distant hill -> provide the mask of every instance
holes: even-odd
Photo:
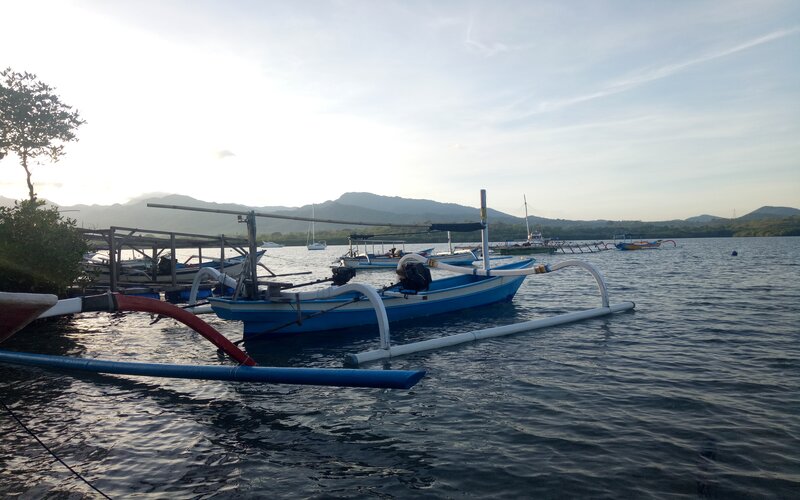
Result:
[[[233,215],[155,208],[147,207],[148,203],[185,206],[215,210],[247,211],[254,210],[259,212],[299,217],[312,217],[312,206],[293,207],[271,206],[254,207],[229,203],[209,203],[186,196],[171,194],[146,198],[140,197],[127,203],[108,206],[94,205],[63,206],[62,210],[73,210],[67,215],[75,219],[79,227],[99,229],[113,226],[203,234],[244,234],[244,228]],[[413,200],[362,193],[346,193],[336,200],[324,202],[313,207],[315,217],[319,219],[331,219],[370,223],[423,224],[434,222],[471,222],[479,220],[479,208],[448,204],[427,200]],[[308,222],[263,218],[258,219],[258,229],[261,234],[276,233],[305,233],[309,226]],[[489,210],[490,218],[496,222],[521,223],[524,219],[493,210]],[[317,231],[342,230],[347,225],[319,223],[315,225]]]
[[[77,221],[78,227],[93,229],[106,229],[112,226],[212,235],[244,235],[245,229],[234,215],[155,208],[147,207],[148,203],[185,206],[216,210],[246,211],[255,210],[259,212],[299,217],[312,217],[312,205],[298,207],[268,206],[255,207],[232,203],[213,203],[178,194],[153,193],[144,195],[123,204],[62,206],[65,215]],[[479,208],[429,200],[384,196],[362,192],[348,192],[335,200],[313,205],[314,213],[317,219],[345,220],[369,223],[422,224],[449,222],[474,222],[479,220]],[[800,215],[800,210],[794,208],[765,206],[734,220],[705,214],[680,220],[654,222],[597,220],[581,221],[545,218],[532,215],[528,219],[532,228],[542,229],[546,236],[600,238],[607,238],[618,232],[640,232],[659,236],[692,235],[726,235],[718,226],[732,223],[743,224],[763,221],[778,220]],[[498,237],[503,230],[509,238],[524,238],[524,218],[489,209],[489,219]],[[309,222],[264,218],[258,218],[258,232],[262,235],[298,233],[305,234],[309,226]],[[316,232],[333,231],[364,231],[364,226],[316,223]],[[14,206],[14,200],[0,196],[0,206]],[[718,233],[708,234],[706,226],[716,226]]]
[[[347,206],[365,208],[371,210],[387,212],[398,215],[411,217],[419,221],[475,221],[479,219],[479,214],[474,207],[468,207],[452,203],[442,203],[430,200],[383,196],[362,192],[352,192],[344,194],[335,202]],[[488,208],[488,219],[510,222],[517,222],[525,219],[522,217],[517,217]]]
[[[782,218],[800,215],[800,209],[785,207],[779,207],[765,206],[736,219],[739,221],[748,221],[761,220],[773,218]]]
[[[721,217],[711,215],[703,214],[704,215],[696,216],[685,219],[686,222],[697,223],[707,223],[722,220],[724,219]]]

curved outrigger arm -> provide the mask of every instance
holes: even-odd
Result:
[[[519,269],[497,270],[459,267],[442,263],[433,258],[426,258],[418,255],[410,254],[400,259],[398,266],[399,270],[408,262],[419,262],[431,267],[462,274],[469,274],[481,276],[521,276],[547,273],[569,267],[579,267],[588,271],[596,280],[601,296],[602,303],[601,307],[508,325],[461,333],[407,344],[392,346],[388,335],[381,335],[380,348],[375,350],[345,355],[345,364],[353,365],[451,346],[482,339],[497,337],[593,318],[633,309],[636,305],[632,302],[609,305],[608,291],[600,272],[592,265],[583,261],[573,260],[564,261],[553,265],[538,265],[529,268]]]
[[[465,274],[481,276],[525,276],[533,274],[542,274],[556,271],[568,267],[579,267],[588,271],[596,280],[601,295],[602,307],[609,307],[608,291],[604,280],[597,268],[591,264],[580,260],[566,260],[553,265],[545,264],[537,264],[530,268],[518,269],[496,270],[456,266],[440,262],[435,257],[427,258],[414,254],[410,254],[401,258],[397,267],[398,271],[402,270],[406,262],[413,261],[422,263],[431,268],[436,268],[460,274]]]
[[[239,363],[248,366],[255,366],[255,361],[210,325],[190,312],[168,303],[158,300],[115,293],[107,293],[99,295],[60,300],[55,306],[41,314],[38,318],[44,318],[54,316],[84,312],[103,311],[111,312],[120,311],[133,311],[154,313],[170,317],[184,324],[200,334]]]
[[[326,299],[345,294],[349,294],[355,292],[361,294],[369,300],[376,313],[377,321],[381,338],[389,338],[389,321],[383,301],[375,288],[359,283],[350,283],[345,285],[328,287],[323,289],[305,292],[281,292],[280,296],[283,298],[293,299],[297,301],[320,299]]]

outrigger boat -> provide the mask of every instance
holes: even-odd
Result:
[[[305,296],[290,292],[280,293],[281,284],[277,283],[268,291],[255,300],[243,300],[231,297],[209,297],[212,310],[222,319],[241,321],[244,326],[244,340],[260,337],[367,327],[375,327],[377,323],[374,306],[367,297],[357,291],[330,297],[312,292]],[[376,291],[390,322],[411,319],[467,309],[512,300],[526,276],[499,276],[463,275],[431,280],[430,273],[422,264],[442,266],[438,259],[409,254],[423,259],[404,267],[401,283]],[[495,270],[528,269],[533,266],[533,259],[526,259],[499,266]]]
[[[626,251],[635,250],[657,249],[664,243],[672,242],[674,247],[676,244],[674,240],[665,240],[659,239],[657,240],[652,240],[624,241],[615,243],[615,247],[620,250]],[[623,238],[630,239],[627,235]]]
[[[248,223],[249,257],[232,297],[212,299],[212,308],[220,317],[244,321],[245,338],[255,339],[260,334],[268,336],[285,328],[277,323],[286,319],[285,331],[308,332],[314,318],[304,313],[326,301],[326,309],[316,309],[327,318],[319,323],[324,331],[339,328],[377,326],[380,337],[379,349],[345,356],[345,363],[355,365],[378,360],[612,314],[634,308],[632,301],[611,305],[603,277],[591,264],[580,261],[564,261],[551,266],[523,260],[491,269],[489,264],[486,192],[481,190],[481,223],[460,224],[465,232],[482,227],[482,268],[455,266],[412,253],[402,257],[396,266],[402,283],[382,290],[359,283],[346,283],[356,274],[351,268],[334,274],[332,287],[306,292],[290,292],[286,283],[267,283],[267,290],[259,289],[255,213],[153,204],[147,206],[239,215]],[[195,330],[236,361],[238,366],[208,366],[131,363],[0,351],[0,362],[93,372],[186,378],[368,387],[410,388],[425,375],[422,371],[285,368],[256,367],[253,359],[229,340],[189,311],[158,300],[121,295],[114,293],[56,301],[55,296],[0,293],[0,342],[36,318],[90,311],[143,311],[172,317]],[[392,345],[389,333],[389,317],[398,320],[449,312],[511,300],[526,276],[553,272],[568,267],[582,267],[596,279],[602,302],[599,307],[531,321],[467,332],[401,345]],[[227,282],[230,277],[212,268],[199,270],[192,287],[193,298],[203,274],[216,276]],[[436,268],[463,276],[431,281],[429,268]],[[371,306],[374,317],[363,307],[367,301]],[[288,218],[272,214],[257,214],[265,217]],[[292,311],[292,319],[286,317],[286,311]],[[375,225],[357,221],[351,224]]]
[[[380,336],[380,349],[346,356],[346,364],[357,364],[485,338],[509,334],[606,315],[635,308],[632,302],[610,305],[605,284],[599,272],[589,263],[571,260],[550,266],[533,263],[531,258],[491,268],[488,247],[485,193],[481,190],[481,222],[453,225],[433,224],[429,230],[454,230],[471,231],[482,228],[482,267],[456,266],[440,262],[436,258],[410,253],[400,258],[396,268],[401,284],[380,289],[362,284],[347,282],[356,275],[353,269],[335,268],[332,286],[306,292],[291,291],[297,285],[277,282],[259,283],[256,274],[240,279],[233,296],[210,298],[210,309],[223,319],[243,322],[243,342],[282,335],[356,328],[364,330],[377,329]],[[600,307],[522,323],[471,332],[399,346],[392,346],[389,333],[389,322],[469,309],[511,300],[527,275],[549,273],[568,267],[582,267],[596,279],[603,303]],[[234,213],[247,216],[248,232],[255,236],[255,216],[282,218],[287,217],[271,214],[244,213],[214,210],[218,213]],[[436,268],[463,276],[431,280],[429,268]],[[208,209],[150,204],[154,207],[204,211]],[[360,222],[326,221],[345,224],[380,225]]]

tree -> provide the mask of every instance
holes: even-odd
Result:
[[[75,130],[86,121],[81,120],[78,111],[62,103],[52,87],[38,80],[35,74],[13,72],[10,67],[0,73],[0,160],[10,152],[17,154],[26,173],[30,200],[34,201],[36,197],[29,167],[30,161],[45,155],[55,162],[64,154],[64,143],[77,140]]]
[[[87,249],[87,242],[75,227],[75,220],[63,218],[56,208],[45,208],[42,200],[23,200],[12,208],[0,207],[0,290],[13,292],[65,294],[66,290],[82,273],[81,260]]]

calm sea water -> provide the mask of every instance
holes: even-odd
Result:
[[[800,238],[680,239],[676,248],[637,252],[610,251],[578,257],[597,265],[606,278],[612,302],[635,301],[634,312],[411,356],[369,368],[426,369],[429,375],[409,391],[281,386],[107,376],[79,375],[0,365],[0,397],[56,453],[108,496],[129,498],[336,497],[513,498],[583,497],[604,498],[799,498],[800,489]],[[2,346],[6,349],[132,361],[226,364],[202,338],[169,319],[153,324],[146,314],[90,314],[25,330]],[[578,269],[528,277],[513,302],[403,326],[392,331],[398,342],[531,319],[600,305],[594,279]],[[0,496],[24,498],[78,498],[95,494],[48,454],[5,413],[0,411]],[[312,336],[247,346],[263,365],[341,367],[343,354],[377,347],[377,333],[354,336]],[[313,278],[329,275],[326,266],[346,249],[333,246],[321,253],[299,248],[270,249],[264,262],[276,272],[315,267]],[[232,340],[241,338],[241,325],[205,317]],[[379,284],[392,282],[392,274],[362,273],[357,278]],[[538,260],[553,262],[573,257],[556,255]]]

